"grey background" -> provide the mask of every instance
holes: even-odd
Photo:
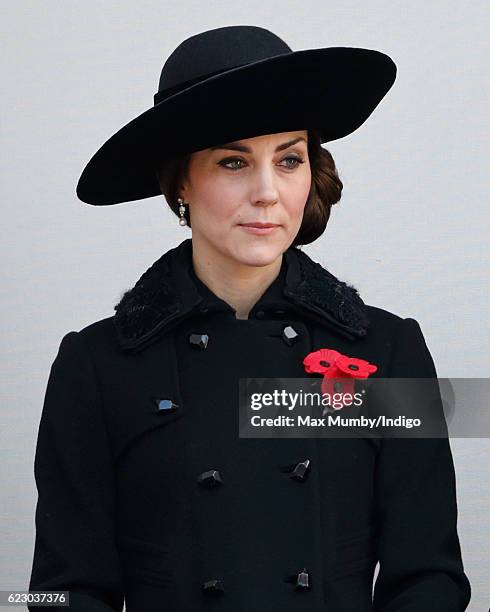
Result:
[[[3,216],[1,308],[3,321],[1,407],[1,527],[0,589],[26,589],[32,560],[36,494],[33,476],[34,445],[49,369],[63,335],[111,314],[120,296],[159,255],[191,234],[180,227],[161,197],[99,209],[79,202],[75,193],[76,182],[86,162],[107,137],[152,104],[163,61],[184,38],[206,29],[233,24],[259,25],[272,29],[295,50],[328,46],[356,46],[383,50],[399,65],[395,85],[365,124],[350,137],[325,145],[333,155],[345,186],[341,203],[334,207],[326,234],[304,250],[342,279],[355,285],[366,303],[418,319],[441,377],[486,377],[489,369],[488,260],[488,57],[484,43],[488,34],[488,4],[484,2],[426,1],[279,1],[249,0],[245,3],[200,1],[77,2],[71,1],[3,2],[2,11],[1,191]],[[474,591],[469,611],[488,610],[490,553],[489,538],[488,439],[451,439],[457,474],[459,529],[464,563]],[[246,111],[237,96],[237,116]]]

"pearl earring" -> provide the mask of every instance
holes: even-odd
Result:
[[[183,199],[182,198],[178,198],[179,208],[179,212],[180,216],[179,223],[182,227],[187,225],[187,221],[185,217],[184,218],[185,208],[185,204]]]

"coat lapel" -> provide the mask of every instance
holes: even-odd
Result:
[[[149,267],[132,288],[126,291],[114,308],[116,313],[113,319],[119,344],[122,349],[133,352],[141,350],[170,330],[184,318],[198,312],[205,302],[192,277],[192,239],[188,238],[165,253]],[[290,307],[313,321],[350,340],[366,336],[369,323],[367,309],[356,288],[340,280],[298,248],[290,247],[284,254],[287,269],[282,293]]]

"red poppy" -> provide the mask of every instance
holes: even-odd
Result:
[[[325,376],[322,381],[321,386],[321,390],[322,394],[326,394],[331,397],[337,394],[349,394],[353,396],[355,392],[355,379],[351,378],[338,379],[330,378]],[[353,403],[353,397],[351,398],[343,396],[341,401],[340,399],[334,400],[334,404],[342,401],[342,406],[333,406],[333,410],[338,410],[345,406]]]
[[[353,378],[365,379],[372,373],[377,372],[377,366],[374,365],[365,360],[347,356],[345,355],[341,355],[337,358],[336,365],[343,375],[346,374]]]
[[[339,372],[336,366],[336,361],[342,354],[333,349],[320,349],[311,353],[310,353],[304,358],[303,362],[306,373],[319,373],[329,377],[333,377],[340,373]]]

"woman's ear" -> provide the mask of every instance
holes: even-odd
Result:
[[[187,201],[188,189],[187,184],[188,183],[184,182],[180,184],[178,192],[179,193],[178,197],[180,197],[185,201]]]

